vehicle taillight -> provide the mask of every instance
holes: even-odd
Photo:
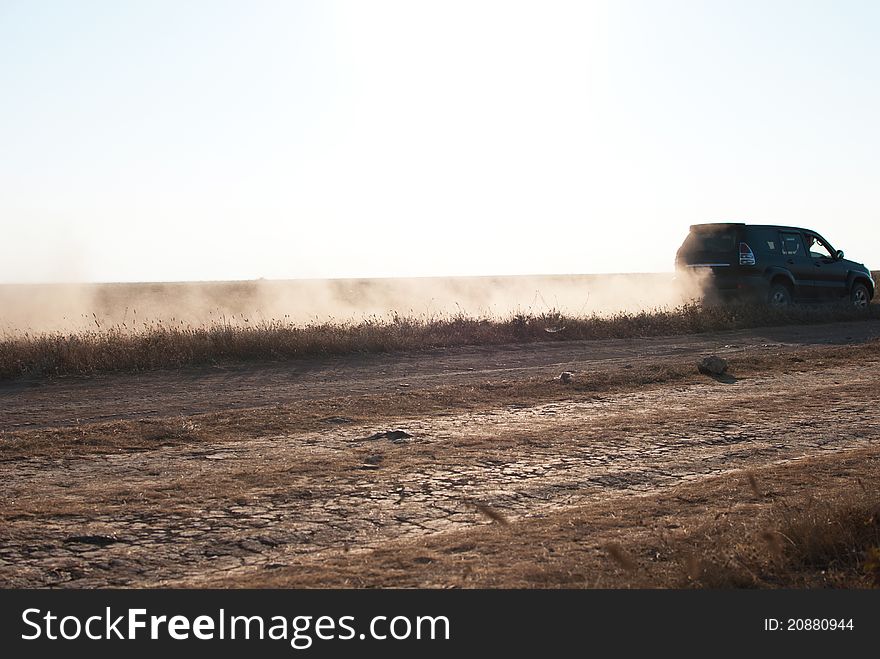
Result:
[[[749,245],[744,242],[739,242],[739,265],[748,265],[753,266],[757,263],[753,252]]]

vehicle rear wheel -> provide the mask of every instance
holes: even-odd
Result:
[[[771,286],[768,296],[768,302],[771,306],[782,307],[791,304],[792,300],[791,292],[788,287],[780,283],[776,283]]]
[[[870,301],[869,293],[867,287],[863,284],[857,282],[851,287],[850,298],[854,306],[861,309],[867,308]]]

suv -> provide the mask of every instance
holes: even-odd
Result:
[[[849,299],[857,307],[866,308],[874,294],[875,284],[870,272],[865,266],[845,259],[842,251],[837,251],[819,234],[808,229],[770,225],[749,225],[741,223],[692,224],[689,234],[676,254],[676,272],[696,272],[710,274],[705,292],[723,299],[736,297],[769,302],[774,305],[784,305],[793,301],[816,302]]]

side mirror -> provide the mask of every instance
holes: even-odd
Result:
[[[837,250],[835,254],[835,258],[838,260],[842,260],[844,257],[844,252],[841,250]]]

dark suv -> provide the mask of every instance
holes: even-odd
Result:
[[[676,270],[709,274],[705,293],[725,299],[736,297],[765,301],[775,305],[783,305],[794,301],[815,302],[848,299],[857,307],[866,307],[874,295],[875,284],[870,272],[865,266],[845,259],[842,251],[837,251],[819,234],[808,229],[770,225],[749,225],[741,223],[692,224],[689,234],[676,254]]]

